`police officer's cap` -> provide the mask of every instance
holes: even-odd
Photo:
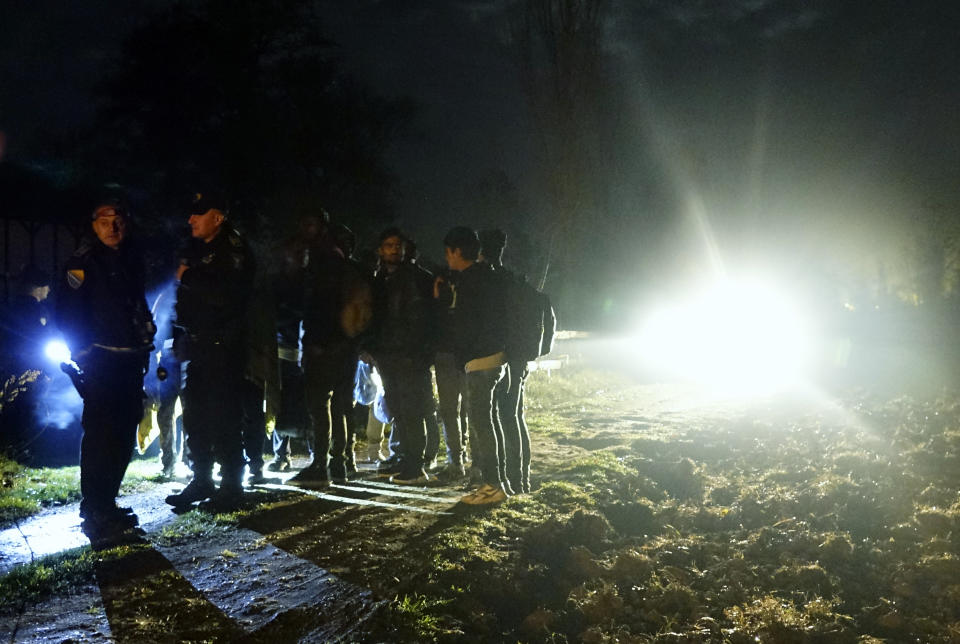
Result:
[[[193,194],[188,209],[190,215],[202,215],[212,209],[216,209],[225,216],[229,213],[230,203],[228,199],[221,193],[215,192],[197,192]]]

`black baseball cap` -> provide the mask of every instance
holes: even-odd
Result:
[[[216,192],[197,192],[193,194],[188,210],[190,215],[202,215],[212,209],[216,209],[226,216],[229,211],[229,200],[223,195]]]

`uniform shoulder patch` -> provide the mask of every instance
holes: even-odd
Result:
[[[78,289],[83,284],[85,277],[84,269],[71,269],[66,272],[66,277],[68,285],[73,289]]]

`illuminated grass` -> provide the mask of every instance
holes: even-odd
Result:
[[[195,509],[178,516],[171,522],[165,525],[152,539],[159,545],[170,545],[228,531],[238,523],[240,513],[229,513],[212,515]]]
[[[36,514],[45,508],[80,501],[79,465],[55,468],[30,468],[26,467],[0,455],[0,528],[8,527],[14,523]],[[121,487],[121,494],[131,494],[148,488],[152,485],[157,465],[153,462],[135,460],[130,464]]]
[[[137,549],[143,549],[144,545],[123,545],[108,550],[94,551],[88,546],[73,549],[45,557],[17,567],[0,578],[0,610],[26,603],[39,601],[49,596],[69,594],[88,584],[94,583],[94,568],[100,562],[120,559]]]
[[[35,514],[45,507],[64,504],[79,500],[79,467],[53,468],[26,468],[0,455],[0,527],[7,527],[15,522]]]

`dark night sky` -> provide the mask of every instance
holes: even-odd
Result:
[[[607,204],[626,223],[627,238],[612,242],[613,253],[650,252],[665,243],[689,250],[693,259],[704,256],[702,221],[710,222],[714,241],[729,255],[755,248],[791,249],[801,261],[831,262],[837,255],[870,269],[876,249],[895,255],[903,245],[905,224],[932,206],[957,212],[960,201],[960,45],[960,5],[952,2],[847,2],[772,0],[678,1],[622,0],[611,2],[605,37],[606,75],[613,86],[617,173]],[[536,214],[544,205],[536,144],[512,52],[504,39],[506,0],[323,1],[330,37],[340,45],[343,61],[380,93],[414,98],[420,106],[413,128],[392,150],[390,160],[400,182],[399,218],[433,244],[449,224],[471,221],[476,209],[471,186],[500,170],[517,186],[521,209]],[[43,131],[81,127],[93,113],[89,90],[116,53],[123,36],[157,0],[61,2],[5,2],[0,19],[0,127],[8,132],[11,160],[36,158]],[[641,223],[657,210],[676,223],[651,238]]]

